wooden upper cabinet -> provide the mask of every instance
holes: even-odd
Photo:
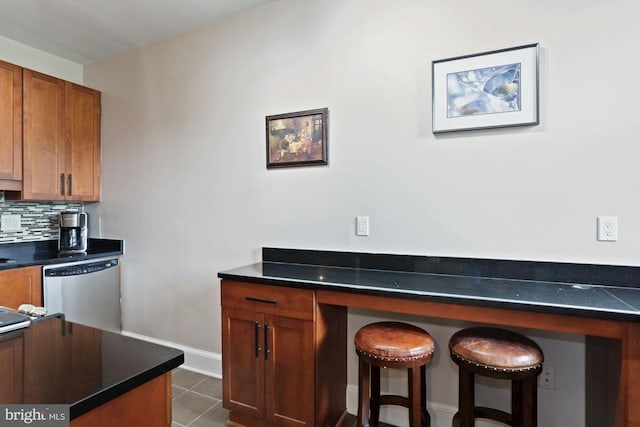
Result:
[[[100,138],[101,104],[100,92],[92,89],[65,81],[65,115],[64,128],[65,150],[64,161],[66,176],[66,198],[71,200],[86,201],[100,201],[100,181],[101,175],[100,168],[101,160],[100,153],[101,149]]]
[[[100,201],[100,92],[30,70],[25,69],[23,73],[23,95],[24,127],[23,131],[24,163],[22,200],[55,200]]]
[[[12,190],[17,191],[21,190],[22,172],[22,68],[12,64],[0,61],[0,190]]]
[[[53,77],[25,69],[23,73],[23,108],[24,114],[23,143],[24,150],[23,191],[22,198],[29,200],[65,200],[61,192],[61,177],[64,172],[64,164],[62,138],[62,130],[64,114],[64,81]]]

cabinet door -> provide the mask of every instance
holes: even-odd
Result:
[[[315,422],[314,383],[314,354],[313,321],[303,320],[271,315],[265,317],[264,327],[268,330],[267,336],[265,380],[267,421],[277,426],[313,426]]]
[[[51,76],[24,69],[23,74],[23,154],[24,158],[23,181],[23,199],[40,200],[63,200],[62,187],[64,179],[64,163],[62,157],[62,134],[64,114],[64,81]]]
[[[0,366],[4,367],[0,371],[0,384],[3,384],[0,388],[0,402],[5,403],[23,403],[23,397],[23,332],[14,332],[0,335]]]
[[[19,268],[4,270],[0,270],[0,306],[16,309],[22,304],[32,304],[38,306],[43,305],[42,296],[42,287],[41,266],[34,266],[32,267]]]
[[[38,327],[30,327],[28,332],[24,337],[24,403],[37,403],[41,402],[54,403],[68,402],[65,398],[65,378],[69,370],[65,365],[65,355],[70,353],[62,351],[66,337],[63,330],[64,322],[51,320],[38,323]]]
[[[223,389],[223,405],[226,409],[264,420],[265,412],[264,371],[264,360],[263,356],[264,338],[263,326],[264,320],[263,314],[241,309],[230,309],[223,307],[222,312]]]
[[[15,65],[0,61],[0,189],[7,190],[20,190],[22,178],[22,68]]]
[[[64,154],[65,182],[65,196],[66,200],[89,201],[100,201],[100,117],[101,113],[100,92],[95,90],[65,81],[65,119],[64,123],[65,147]]]
[[[66,330],[63,334],[66,339],[65,343],[67,351],[69,355],[66,368],[68,373],[66,386],[66,401],[72,401],[80,396],[87,396],[100,389],[102,381],[102,331],[88,326],[66,322],[65,325]]]

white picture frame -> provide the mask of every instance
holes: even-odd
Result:
[[[432,133],[451,132],[517,126],[531,126],[539,124],[539,45],[535,43],[516,47],[432,61]]]

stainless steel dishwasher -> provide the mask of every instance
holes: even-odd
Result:
[[[50,314],[55,313],[63,313],[66,320],[110,331],[121,332],[121,302],[119,258],[114,258],[97,259],[45,266],[43,270],[43,288],[44,306]]]

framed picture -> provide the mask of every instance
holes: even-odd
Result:
[[[323,108],[292,113],[273,115],[266,117],[266,146],[267,168],[319,165],[328,165],[328,159],[327,155],[328,149],[328,108]]]
[[[517,126],[539,125],[539,87],[539,48],[538,43],[477,54],[432,61],[432,129],[435,133]]]

